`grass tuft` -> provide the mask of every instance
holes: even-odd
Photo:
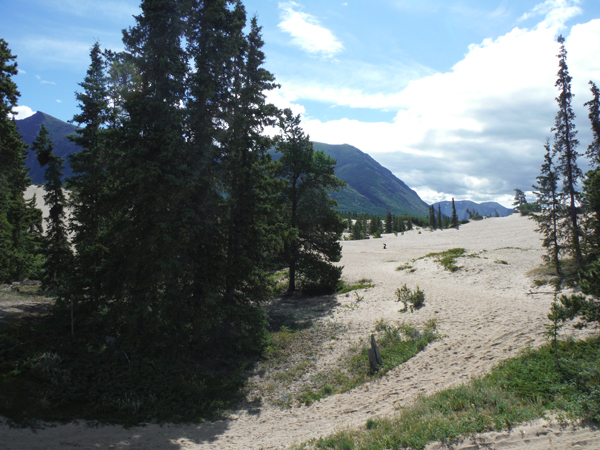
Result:
[[[418,259],[430,258],[434,258],[438,262],[447,270],[454,272],[463,267],[454,265],[457,258],[464,256],[465,250],[464,248],[455,248],[443,252],[435,253],[430,253]]]
[[[337,293],[342,294],[355,290],[364,289],[370,288],[375,286],[370,279],[361,279],[357,284],[351,285],[347,285],[342,281],[339,286]]]

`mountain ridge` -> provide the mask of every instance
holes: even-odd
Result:
[[[53,141],[55,155],[65,158],[63,177],[65,179],[73,176],[73,172],[69,164],[68,155],[79,151],[79,147],[68,139],[67,136],[76,133],[77,127],[47,114],[39,111],[34,114],[24,119],[16,120],[18,131],[21,135],[21,140],[30,147],[27,149],[28,155],[26,161],[26,167],[30,169],[29,174],[33,184],[44,184],[45,180],[44,177],[45,169],[41,167],[37,161],[36,152],[31,149],[32,145],[38,134],[43,123],[49,132],[49,138]]]

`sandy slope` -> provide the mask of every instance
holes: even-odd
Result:
[[[532,288],[532,279],[525,273],[540,265],[543,252],[533,221],[515,215],[463,225],[459,230],[409,232],[402,236],[385,235],[383,239],[343,242],[344,279],[349,282],[369,277],[376,285],[364,293],[364,300],[356,303],[352,296],[338,296],[339,305],[325,319],[348,325],[348,332],[338,345],[343,346],[367,336],[379,319],[394,321],[408,319],[419,324],[436,317],[444,338],[430,345],[421,353],[377,382],[346,393],[324,399],[310,406],[284,411],[266,405],[258,414],[237,411],[230,420],[198,425],[166,426],[151,425],[129,429],[115,426],[89,427],[80,423],[48,427],[35,431],[0,427],[0,449],[132,448],[145,449],[180,449],[279,448],[331,433],[342,428],[363,426],[368,418],[378,415],[392,415],[398,406],[410,402],[420,393],[429,393],[458,384],[489,370],[497,361],[515,355],[525,346],[542,344],[548,309],[552,299],[549,288]],[[479,440],[492,446],[480,448],[600,448],[600,433],[588,428],[572,431],[537,423],[510,432],[482,435]],[[426,294],[425,308],[411,314],[401,314],[393,292],[404,283],[413,289],[417,284]],[[412,260],[428,254],[462,246],[470,253],[478,256],[457,260],[463,269],[454,273],[446,272],[431,258]],[[415,272],[397,271],[396,267],[408,261],[415,266]],[[477,448],[481,445],[467,441],[459,448]]]

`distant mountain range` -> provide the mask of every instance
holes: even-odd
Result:
[[[35,152],[31,147],[38,134],[43,123],[49,132],[49,138],[53,141],[55,154],[64,158],[65,162],[64,178],[72,177],[73,173],[68,163],[68,155],[79,151],[79,147],[66,138],[67,136],[75,133],[77,127],[42,112],[37,112],[31,116],[21,120],[16,120],[17,127],[19,132],[22,136],[21,140],[29,146],[26,165],[30,170],[29,174],[33,184],[44,184],[44,177],[45,169],[38,164]]]
[[[369,155],[350,145],[331,145],[314,141],[314,148],[337,160],[336,175],[348,184],[341,192],[331,194],[339,203],[338,210],[352,212],[385,215],[387,210],[396,215],[427,216],[429,206],[411,189],[401,180],[394,176],[391,171],[382,166]],[[31,147],[43,123],[48,130],[50,139],[54,142],[54,152],[65,159],[64,178],[71,177],[73,173],[68,163],[68,155],[79,151],[79,147],[68,140],[67,136],[76,132],[77,127],[42,112],[38,112],[28,118],[16,121],[22,140]],[[506,216],[512,211],[495,202],[490,202],[478,204],[470,201],[457,201],[455,203],[459,219],[467,218],[466,209],[475,210],[482,215],[493,215],[496,210],[500,216]],[[30,148],[26,164],[30,170],[29,174],[34,184],[43,184],[45,170],[39,166],[34,152]],[[446,201],[440,203],[442,214],[451,216],[451,202]],[[272,149],[271,154],[276,159],[278,155]],[[437,212],[438,202],[435,206]]]
[[[461,201],[455,201],[455,207],[457,214],[459,220],[468,219],[469,217],[466,211],[468,208],[472,213],[474,210],[482,216],[489,216],[487,215],[495,216],[496,211],[500,217],[504,217],[510,215],[514,210],[505,207],[496,202],[491,202],[477,203],[466,200]],[[437,215],[438,205],[440,206],[440,210],[442,214],[451,217],[452,213],[452,201],[444,201],[433,204]]]

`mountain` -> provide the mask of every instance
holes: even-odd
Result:
[[[336,160],[336,176],[347,182],[347,186],[339,192],[331,194],[339,202],[338,210],[343,211],[384,215],[388,209],[395,215],[410,214],[414,216],[427,216],[429,206],[411,189],[407,185],[378,163],[369,155],[350,145],[332,145],[314,142],[314,149],[322,151]],[[42,112],[38,112],[28,118],[16,121],[22,140],[30,146],[38,135],[41,124],[45,125],[54,144],[55,154],[65,158],[64,178],[74,175],[68,164],[68,155],[79,151],[79,147],[67,139],[68,135],[76,133],[77,127]],[[26,164],[30,170],[29,174],[34,184],[43,184],[45,170],[39,166],[34,152],[30,148]],[[272,157],[277,158],[277,152],[271,151]]]
[[[338,211],[365,212],[372,214],[385,215],[388,209],[394,215],[409,214],[416,216],[427,216],[429,206],[411,189],[388,169],[382,166],[370,156],[357,148],[347,144],[339,145],[332,145],[314,142],[314,148],[323,152],[337,161],[336,168],[336,175],[341,179],[347,182],[346,188],[332,195],[339,202]]]
[[[49,132],[49,138],[53,141],[55,154],[64,158],[65,162],[64,178],[72,177],[73,173],[68,162],[68,155],[79,151],[79,147],[67,139],[67,136],[75,133],[77,127],[42,112],[38,112],[27,118],[15,121],[19,132],[22,136],[21,140],[29,146],[26,162],[26,167],[30,169],[29,175],[33,184],[44,184],[44,177],[45,169],[41,167],[37,161],[35,151],[31,150],[31,147],[38,134],[43,123]]]
[[[391,171],[382,166],[370,156],[355,147],[347,144],[335,145],[313,142],[315,150],[322,151],[337,161],[335,169],[336,176],[347,183],[346,187],[336,193],[332,193],[332,197],[337,200],[338,204],[337,210],[343,211],[381,215],[385,215],[388,209],[395,215],[409,214],[415,216],[427,216],[429,206],[412,190],[403,182],[393,175]],[[273,149],[269,152],[275,161],[281,155]]]
[[[463,201],[455,201],[455,206],[457,214],[459,220],[468,219],[469,217],[465,210],[469,209],[472,213],[474,210],[482,216],[494,216],[496,211],[500,217],[504,217],[510,215],[514,210],[505,207],[496,202],[490,202],[476,203],[472,201],[465,200]],[[440,205],[440,209],[443,215],[450,217],[452,216],[452,201],[443,201],[433,204],[437,215],[438,205]]]

